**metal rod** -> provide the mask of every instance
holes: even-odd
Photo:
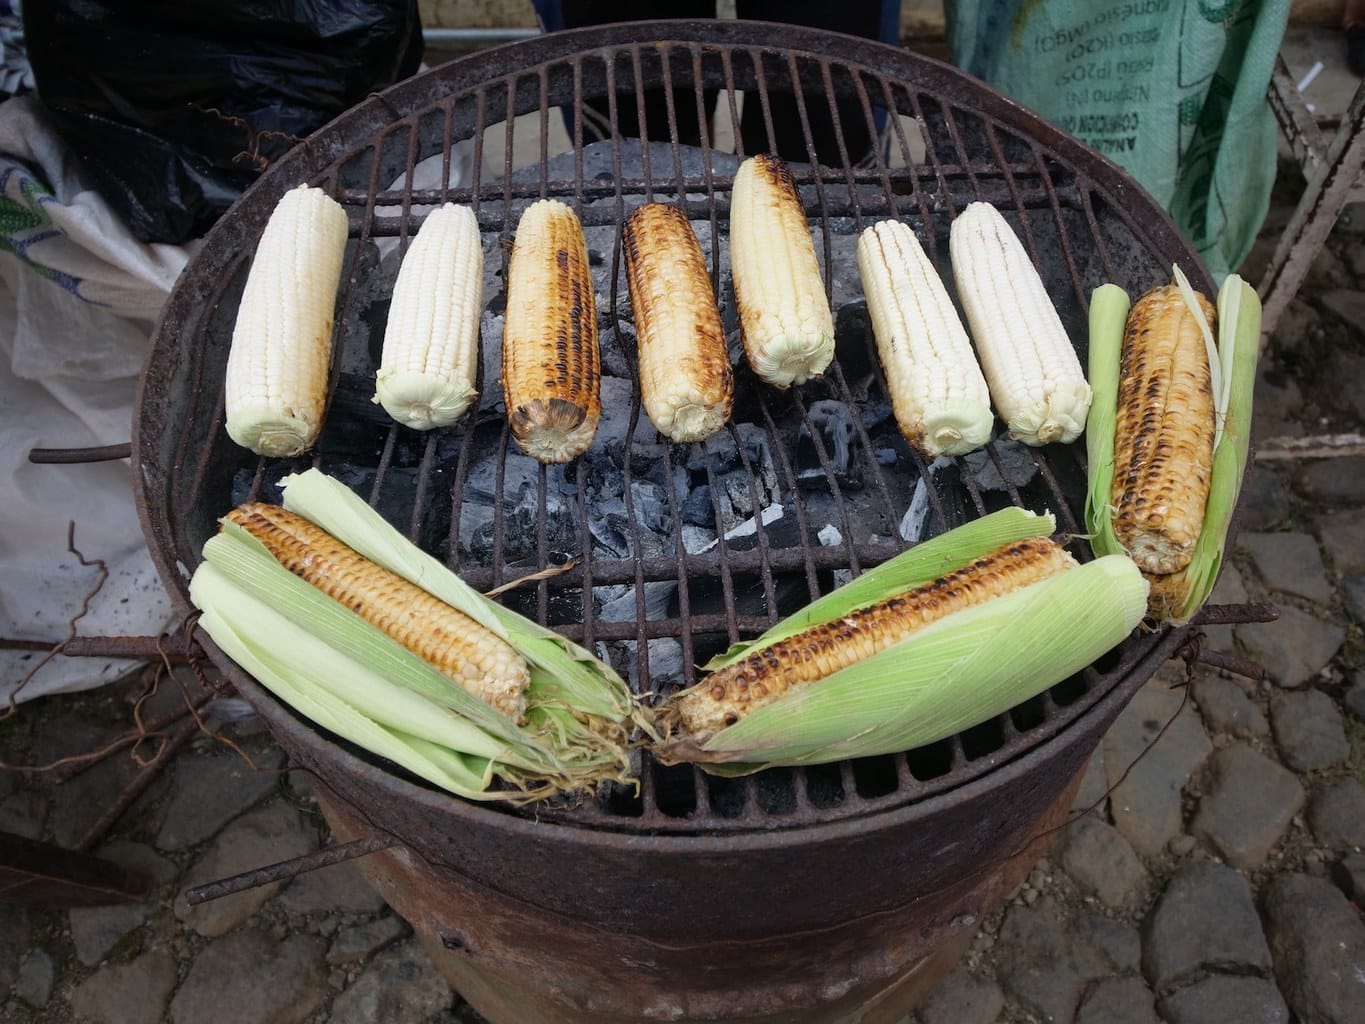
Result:
[[[1243,603],[1245,604],[1205,605],[1193,619],[1195,625],[1214,625],[1237,624],[1255,622],[1271,622],[1278,619],[1279,611],[1275,605],[1268,603]]]
[[[423,28],[423,40],[429,46],[489,45],[508,42],[533,37],[541,33],[537,27],[467,27],[465,28]]]
[[[160,659],[163,655],[171,661],[178,663],[204,657],[203,651],[194,640],[177,635],[167,636],[119,635],[115,636],[76,636],[63,641],[38,641],[0,637],[0,649],[46,651],[60,646],[62,655],[69,657]]]
[[[1265,671],[1263,667],[1256,663],[1246,659],[1216,651],[1201,648],[1196,658],[1198,662],[1258,681],[1265,677]]]
[[[40,464],[79,464],[121,460],[131,457],[131,441],[122,443],[102,446],[67,448],[35,448],[30,450],[28,458],[31,463]]]
[[[397,843],[393,837],[385,835],[368,837],[328,848],[307,855],[277,863],[186,890],[185,897],[191,906],[285,879],[384,850]]]

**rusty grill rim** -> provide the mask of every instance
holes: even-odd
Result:
[[[550,820],[503,810],[497,805],[462,800],[368,762],[325,737],[304,720],[305,732],[332,748],[328,756],[349,766],[355,776],[374,780],[414,808],[428,809],[439,815],[489,823],[503,833],[514,833],[527,840],[544,839],[545,828],[573,834],[574,844],[627,849],[643,841],[661,853],[719,853],[786,849],[797,835],[803,844],[833,843],[868,832],[869,828],[890,829],[996,786],[999,781],[1029,774],[1033,761],[1046,759],[1051,740],[1035,744],[1014,758],[973,779],[928,797],[825,822],[782,827],[780,816],[771,818],[767,828],[702,832],[648,832],[598,825],[581,825],[567,819]],[[1173,656],[1188,635],[1188,627],[1172,631],[1136,662],[1129,674],[1067,723],[1068,729],[1095,717],[1113,719],[1148,677],[1135,671],[1150,664],[1158,668]],[[271,725],[279,718],[303,721],[233,663],[226,675],[265,709],[262,714]],[[223,655],[209,638],[203,637],[205,649]],[[412,846],[412,841],[396,836],[399,845]]]
[[[501,81],[508,84],[508,109],[512,110],[512,85],[539,73],[542,83],[556,62],[609,59],[626,47],[684,48],[695,54],[709,45],[742,48],[758,59],[771,54],[841,65],[843,70],[886,78],[909,91],[934,95],[970,87],[968,106],[987,123],[1017,134],[1021,117],[1028,122],[1027,136],[1037,149],[1067,164],[1077,177],[1074,187],[1103,197],[1134,237],[1149,249],[1180,253],[1207,288],[1207,275],[1196,253],[1165,215],[1136,222],[1122,196],[1134,187],[1115,164],[949,65],[868,40],[791,26],[771,26],[782,45],[755,43],[749,33],[755,23],[659,21],[564,32],[498,47],[442,66],[376,94],[290,151],[242,197],[241,203],[270,203],[295,182],[320,180],[324,170],[395,129],[395,119],[412,119],[440,100]],[[990,783],[997,773],[1026,762],[1081,721],[1135,688],[1132,672],[1164,650],[1158,665],[1177,647],[1183,633],[1169,632],[1158,644],[1145,644],[1126,660],[1117,680],[1105,672],[1102,686],[1053,713],[1039,734],[1033,733],[1007,757],[970,774],[954,762],[952,784],[923,796],[888,794],[867,798],[852,794],[863,808],[825,822],[784,824],[781,814],[766,813],[761,830],[748,823],[713,833],[730,840],[773,833],[783,836],[883,820]],[[234,682],[257,691],[254,703],[290,717],[309,743],[329,745],[348,760],[416,792],[461,807],[461,812],[541,827],[551,823],[573,829],[579,835],[647,836],[654,842],[669,836],[686,845],[712,836],[686,831],[680,818],[665,832],[641,827],[637,818],[601,816],[586,822],[524,818],[501,809],[460,801],[367,764],[276,701],[233,665]],[[143,460],[143,418],[152,381],[155,346],[138,383],[132,448],[138,515],[149,539],[163,534],[147,499],[150,467]],[[243,246],[252,245],[261,225],[227,214],[210,233],[196,260],[232,261]],[[197,561],[180,566],[175,541],[149,547],[176,608],[189,613],[188,573]],[[178,282],[157,324],[157,336],[208,297]],[[383,191],[367,197],[367,205],[400,193]],[[962,172],[972,174],[974,161],[963,154]],[[570,184],[545,181],[542,167],[542,190]],[[822,167],[814,181],[836,173]],[[179,467],[164,467],[172,480]],[[200,642],[210,648],[211,640],[199,633]],[[713,174],[711,187],[723,179]]]

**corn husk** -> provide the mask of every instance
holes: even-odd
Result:
[[[714,670],[730,665],[744,657],[817,624],[830,621],[858,608],[873,604],[897,593],[929,582],[970,562],[981,554],[1018,540],[1051,535],[1055,529],[1055,518],[1050,514],[1041,514],[1015,507],[1009,507],[972,521],[920,544],[883,563],[789,616],[755,639],[738,643],[711,659],[703,668]]]
[[[875,655],[793,691],[700,741],[684,736],[674,736],[656,751],[664,762],[691,761],[716,774],[739,775],[778,765],[807,765],[897,752],[930,743],[992,718],[1075,673],[1126,638],[1142,618],[1148,589],[1135,565],[1125,555],[1098,560],[945,617]],[[851,584],[834,592],[748,646],[748,651],[932,579],[1012,540],[1050,534],[1052,518],[1008,508],[917,547]]]
[[[1235,273],[1225,279],[1218,293],[1216,351],[1211,352],[1211,378],[1215,401],[1215,435],[1209,495],[1200,535],[1189,565],[1175,573],[1150,577],[1152,598],[1149,618],[1159,624],[1185,625],[1199,611],[1214,586],[1222,563],[1227,536],[1237,503],[1249,453],[1252,404],[1259,348],[1261,305],[1255,290]],[[1107,283],[1093,292],[1090,313],[1089,375],[1095,398],[1087,428],[1088,484],[1086,519],[1093,549],[1098,556],[1124,551],[1113,529],[1109,497],[1112,486],[1119,361],[1129,298],[1116,286]],[[1202,323],[1204,317],[1186,282],[1181,288]],[[1177,284],[1185,280],[1176,267]]]
[[[283,568],[252,535],[229,521],[204,547],[205,560],[192,579],[191,596],[202,611],[201,624],[218,645],[286,703],[339,735],[397,763],[434,784],[473,799],[531,800],[630,776],[629,736],[637,727],[649,732],[649,718],[617,674],[577,645],[476,593],[436,560],[414,547],[349,489],[314,469],[285,481],[286,505],[364,555],[476,619],[520,651],[531,670],[527,714],[520,725],[458,686],[368,622]]]

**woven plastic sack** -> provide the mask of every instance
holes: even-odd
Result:
[[[1120,165],[1161,203],[1191,240],[1217,280],[1236,268],[1250,249],[1265,216],[1276,171],[1276,127],[1265,96],[1288,18],[1289,0],[950,0],[945,9],[953,62],[1064,129]]]

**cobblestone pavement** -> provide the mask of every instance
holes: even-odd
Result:
[[[983,925],[958,969],[916,1015],[919,1024],[1066,1024],[1365,1023],[1365,641],[1365,457],[1257,463],[1251,478],[1240,539],[1214,601],[1271,600],[1282,609],[1278,622],[1209,629],[1209,644],[1253,658],[1269,671],[1262,683],[1201,668],[1186,685],[1183,666],[1172,664],[1141,690],[1096,751],[1075,806],[1094,809],[1061,832],[1021,888]],[[480,1020],[445,986],[410,932],[346,864],[192,908],[182,898],[186,887],[317,849],[327,838],[304,777],[287,772],[270,735],[251,717],[206,723],[255,762],[196,729],[94,851],[156,880],[154,895],[146,902],[63,910],[0,905],[0,1019],[14,1022],[128,1024],[293,1024],[297,1022],[447,1024]],[[1257,438],[1360,431],[1365,424],[1365,210],[1356,207],[1339,225],[1266,352],[1257,399]],[[127,748],[83,772],[0,773],[0,829],[74,848],[141,768]],[[97,749],[127,728],[150,673],[90,694],[35,702],[0,724],[0,759],[38,766]],[[139,712],[147,722],[184,704],[179,685],[165,679]],[[1252,261],[1263,260],[1290,211],[1276,205]]]

